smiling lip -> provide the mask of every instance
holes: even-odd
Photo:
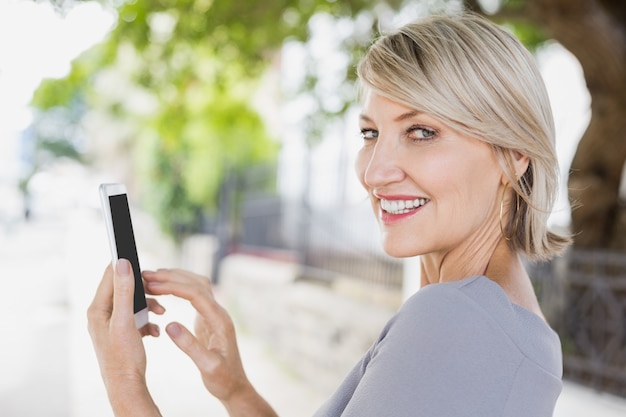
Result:
[[[379,216],[382,222],[386,225],[391,225],[402,221],[416,214],[425,205],[431,200],[423,197],[401,196],[377,196],[379,199]]]

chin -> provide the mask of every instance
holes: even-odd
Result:
[[[421,255],[425,253],[425,251],[415,245],[403,244],[398,243],[400,242],[393,242],[383,241],[383,249],[386,254],[392,257],[397,258],[407,258]]]
[[[385,253],[391,257],[398,259],[410,258],[413,257],[421,255],[420,253],[413,253],[397,252],[393,252],[385,251]]]

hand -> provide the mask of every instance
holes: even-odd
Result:
[[[132,415],[131,410],[138,411],[138,407],[146,404],[150,408],[154,405],[148,393],[145,380],[146,364],[146,356],[141,337],[147,335],[159,336],[159,329],[155,324],[149,323],[140,330],[136,329],[133,310],[134,278],[130,263],[124,259],[120,259],[114,272],[111,264],[107,267],[88,312],[89,332],[95,349],[101,372],[111,403],[117,415]],[[163,314],[165,310],[155,299],[148,299],[148,310],[158,314]],[[149,415],[145,408],[141,408],[143,415]]]
[[[234,325],[230,316],[216,301],[208,278],[187,271],[175,269],[160,269],[156,271],[143,271],[147,293],[154,295],[170,294],[189,300],[198,313],[195,324],[195,337],[187,328],[176,322],[168,324],[166,331],[177,346],[190,357],[201,372],[203,383],[209,392],[222,401],[231,416],[277,416],[270,406],[259,396],[250,383],[243,368],[237,343]]]

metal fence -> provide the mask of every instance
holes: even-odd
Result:
[[[336,207],[324,210],[312,210],[304,220],[308,231],[305,235],[307,240],[302,247],[302,263],[306,267],[309,275],[332,278],[337,275],[348,276],[361,281],[386,287],[400,289],[402,284],[403,265],[400,260],[389,257],[381,250],[379,232],[368,203],[359,206],[345,207]]]
[[[400,289],[402,282],[402,261],[388,257],[380,248],[378,236],[373,236],[372,225],[365,216],[352,216],[348,214],[339,215],[340,211],[335,209],[305,208],[296,202],[289,202],[274,196],[244,198],[242,206],[241,232],[236,245],[239,251],[250,252],[272,257],[286,257],[301,264],[307,279],[329,281],[340,275],[347,276],[370,283]]]
[[[274,181],[272,169],[255,168],[252,175],[229,182],[229,186],[223,189],[223,198],[232,201],[227,207],[239,207],[238,214],[229,228],[234,231],[227,242],[222,239],[220,246],[243,252],[258,254],[264,256],[285,258],[300,263],[307,279],[330,280],[337,276],[342,275],[387,287],[400,289],[402,282],[402,262],[386,255],[381,248],[376,224],[367,201],[357,205],[325,207],[313,206],[305,199],[287,199],[269,191],[273,188],[266,186]]]
[[[541,304],[550,322],[560,335],[563,346],[564,358],[564,377],[593,388],[626,397],[626,254],[603,251],[572,250],[563,258],[544,264],[531,266],[531,272]]]

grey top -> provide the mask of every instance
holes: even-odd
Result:
[[[550,417],[562,387],[562,354],[558,335],[539,317],[527,310],[510,302],[501,287],[486,277],[473,277],[459,281],[426,286],[409,298],[385,327],[378,339],[347,377],[327,403],[316,413],[315,417],[462,417]]]

